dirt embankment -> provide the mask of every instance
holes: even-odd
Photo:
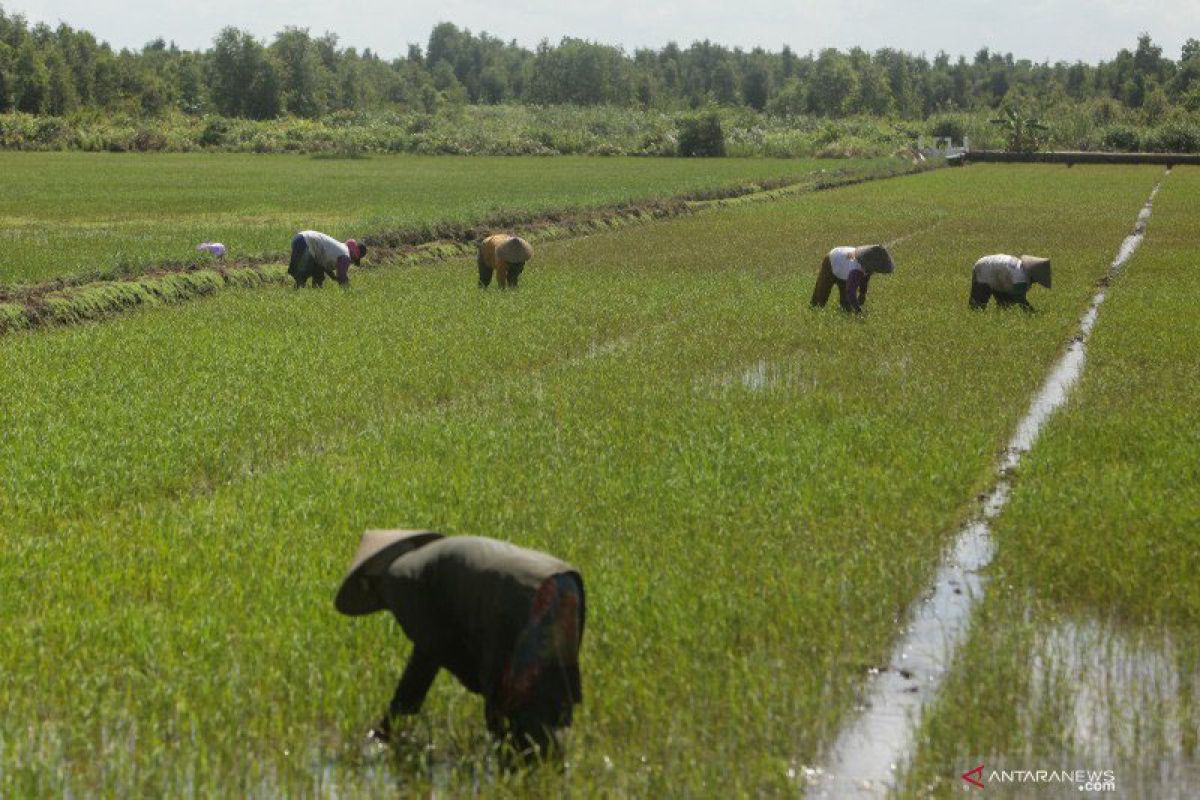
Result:
[[[823,190],[923,171],[940,165],[896,162],[872,169],[824,171],[795,178],[743,184],[638,203],[592,209],[541,213],[500,213],[471,224],[440,223],[412,229],[376,232],[363,238],[371,253],[362,268],[371,269],[442,260],[470,254],[484,237],[498,230],[518,230],[530,241],[545,241],[583,236],[616,228],[695,213],[736,202],[767,201],[802,192]],[[233,287],[247,288],[271,284],[284,285],[289,280],[280,255],[266,255],[217,261],[171,262],[159,263],[135,275],[104,277],[66,277],[28,286],[0,287],[0,333],[96,320],[139,307],[178,303]]]

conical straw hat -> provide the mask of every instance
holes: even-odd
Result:
[[[1020,258],[1022,268],[1029,277],[1032,282],[1039,283],[1047,288],[1051,288],[1051,262],[1049,258],[1045,258],[1027,255],[1022,255]]]
[[[509,263],[525,263],[532,257],[533,251],[529,243],[520,237],[512,236],[496,247],[496,251],[500,258]]]
[[[335,599],[335,605],[338,611],[347,615],[360,615],[372,613],[382,608],[379,598],[371,591],[366,576],[371,568],[382,562],[389,563],[409,551],[441,538],[442,534],[433,531],[392,529],[394,530],[367,530],[363,535],[351,565],[340,586]]]
[[[854,252],[855,260],[859,262],[867,273],[891,273],[894,269],[894,263],[887,249],[882,245],[868,245],[856,247]]]

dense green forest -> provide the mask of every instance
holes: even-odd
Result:
[[[173,118],[170,128],[195,146],[230,145],[222,140],[235,120],[275,120],[281,117],[337,123],[365,116],[408,131],[414,117],[443,116],[465,107],[603,107],[678,117],[698,108],[719,109],[729,127],[731,112],[755,112],[758,120],[741,126],[769,128],[794,120],[887,119],[907,131],[959,135],[990,121],[998,109],[1017,109],[1028,118],[1068,119],[1067,129],[1046,127],[1045,143],[1088,148],[1200,150],[1200,41],[1189,39],[1175,60],[1143,33],[1134,46],[1101,63],[1036,63],[983,49],[970,58],[939,53],[932,59],[895,50],[825,49],[817,53],[731,49],[708,41],[633,51],[572,38],[554,44],[544,41],[534,50],[443,22],[433,29],[425,46],[408,45],[405,55],[389,59],[374,51],[339,46],[338,36],[288,26],[267,43],[232,26],[221,31],[207,51],[187,51],[159,38],[137,51],[112,48],[85,31],[33,23],[0,7],[0,112],[10,112],[6,132],[0,129],[0,146],[46,145],[87,147],[87,143],[54,141],[61,129],[44,117],[70,118],[75,131],[99,120]],[[516,146],[520,152],[562,151],[549,143]],[[614,144],[619,152],[639,152],[638,145]],[[189,120],[220,118],[215,128]],[[420,149],[394,143],[373,149]],[[254,150],[249,133],[239,147]],[[23,113],[40,119],[12,121]],[[478,111],[471,118],[496,119]],[[456,144],[448,151],[471,151]]]

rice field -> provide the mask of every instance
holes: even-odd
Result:
[[[583,210],[717,190],[731,185],[802,177],[820,171],[857,170],[880,160],[717,159],[710,160],[651,158],[383,156],[334,160],[295,155],[203,154],[117,154],[0,152],[0,235],[7,245],[0,259],[0,288],[57,279],[90,280],[138,273],[156,264],[205,262],[194,249],[199,242],[219,241],[229,245],[227,259],[272,255],[285,258],[290,237],[297,231],[316,227],[342,239],[398,231],[421,231],[435,226],[476,223],[489,217]]]
[[[111,321],[0,337],[0,527],[6,535],[0,587],[0,796],[377,796],[384,793],[724,796],[803,793],[804,772],[851,714],[863,679],[885,656],[908,609],[927,584],[941,551],[992,477],[998,453],[1061,348],[1161,169],[987,166],[917,175],[709,212],[540,246],[516,293],[480,292],[470,259],[361,272],[351,291],[231,290],[201,301],[129,314]],[[410,645],[384,615],[352,620],[335,613],[331,596],[364,527],[413,527],[491,536],[551,552],[580,566],[588,585],[589,622],[582,653],[585,701],[567,738],[563,768],[504,773],[490,752],[479,699],[442,674],[400,749],[366,748],[362,735],[387,702]],[[1030,293],[1038,313],[967,312],[970,265],[981,254],[1006,251],[1053,255],[1055,289]],[[807,307],[819,261],[834,244],[891,241],[897,273],[875,278],[861,318]],[[1093,553],[1124,530],[1118,514],[1106,539],[1086,516],[1074,530],[1044,509],[1053,499],[1016,496],[1000,541],[1019,548],[1025,520],[1065,531],[1045,546]],[[1168,289],[1138,273],[1160,248],[1161,270],[1191,250],[1185,219],[1197,196],[1178,169],[1160,201],[1177,238],[1151,239],[1126,278]],[[1129,303],[1128,319],[1173,324],[1172,297],[1153,302],[1119,283],[1102,324],[1124,330],[1117,303]],[[1164,575],[1180,641],[1195,642],[1186,565]],[[911,785],[957,789],[958,761],[920,758]],[[1145,405],[1166,404],[1178,427],[1190,425],[1186,378]],[[1004,646],[980,665],[996,684],[1021,685]],[[1128,373],[1128,340],[1100,329],[1113,374]],[[1046,438],[1081,447],[1068,463],[1085,464],[1095,437],[1054,428]],[[1130,598],[1155,574],[1147,562],[1119,567]],[[1186,326],[1170,335],[1178,351],[1151,348],[1162,368],[1191,352]],[[1158,484],[1134,484],[1145,516],[1158,514]],[[1036,587],[1037,574],[1013,572],[1013,587]],[[1163,468],[1188,469],[1182,444]],[[1132,466],[1150,457],[1150,450],[1123,450]],[[1093,418],[1082,398],[1069,417]],[[1141,386],[1102,390],[1129,399]],[[1121,602],[1143,613],[1159,601]],[[1164,533],[1191,518],[1163,518]],[[1129,499],[1113,490],[1110,510]]]
[[[995,526],[998,546],[993,583],[999,590],[987,600],[949,688],[925,727],[925,743],[907,784],[910,796],[953,795],[960,789],[955,774],[982,762],[1007,765],[1038,764],[1112,772],[1120,796],[1191,797],[1200,783],[1200,707],[1195,700],[1200,693],[1200,586],[1194,577],[1200,539],[1200,412],[1194,402],[1200,383],[1195,350],[1200,328],[1194,309],[1198,290],[1177,278],[1198,261],[1195,220],[1200,208],[1200,172],[1176,169],[1163,185],[1141,249],[1113,284],[1089,350],[1087,369],[1069,407],[1053,420],[1026,462],[1010,504]],[[988,785],[989,792],[1018,796],[1029,787]]]

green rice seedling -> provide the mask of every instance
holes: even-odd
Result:
[[[923,744],[906,789],[911,796],[927,796],[932,786],[947,797],[962,785],[957,775],[983,757],[1028,768],[1071,767],[1114,770],[1118,793],[1125,796],[1184,797],[1200,779],[1200,714],[1195,699],[1200,688],[1200,595],[1194,573],[1195,554],[1200,544],[1200,492],[1196,457],[1200,416],[1194,401],[1200,382],[1194,363],[1199,324],[1193,310],[1199,292],[1178,275],[1195,255],[1194,219],[1200,203],[1200,172],[1174,169],[1156,200],[1142,247],[1111,285],[1089,345],[1084,373],[1067,405],[1049,421],[1035,448],[1024,458],[1009,505],[994,525],[998,549],[989,596],[941,701],[922,731]]]
[[[865,672],[885,657],[899,621],[924,586],[943,546],[991,476],[995,459],[1159,172],[1144,168],[983,167],[948,170],[731,208],[542,245],[516,293],[477,290],[471,259],[364,273],[350,291],[230,290],[199,304],[154,307],[108,323],[10,335],[1,342],[0,522],[7,550],[0,568],[0,794],[377,795],[381,793],[716,795],[799,793],[804,770],[853,706]],[[331,595],[363,527],[425,525],[452,534],[479,532],[548,551],[580,565],[588,585],[589,623],[582,650],[585,702],[567,739],[564,768],[505,774],[490,755],[478,698],[441,676],[402,748],[382,754],[363,747],[364,729],[385,704],[408,649],[392,622],[380,616],[351,621],[334,613]],[[1037,314],[968,313],[969,267],[980,254],[1004,249],[1055,255],[1055,289],[1037,299]],[[807,307],[818,263],[832,245],[892,241],[898,271],[874,282],[862,317]]]
[[[317,228],[342,237],[405,231],[415,233],[478,224],[491,217],[581,210],[712,191],[749,182],[797,178],[825,169],[849,169],[881,162],[768,159],[737,159],[589,158],[380,156],[368,160],[322,161],[296,155],[27,153],[2,152],[0,158],[5,190],[0,197],[0,228],[10,253],[0,270],[0,288],[64,277],[80,280],[135,274],[161,262],[209,264],[194,248],[199,242],[217,240],[228,245],[228,259],[267,256],[284,259],[290,238],[298,229]]]

